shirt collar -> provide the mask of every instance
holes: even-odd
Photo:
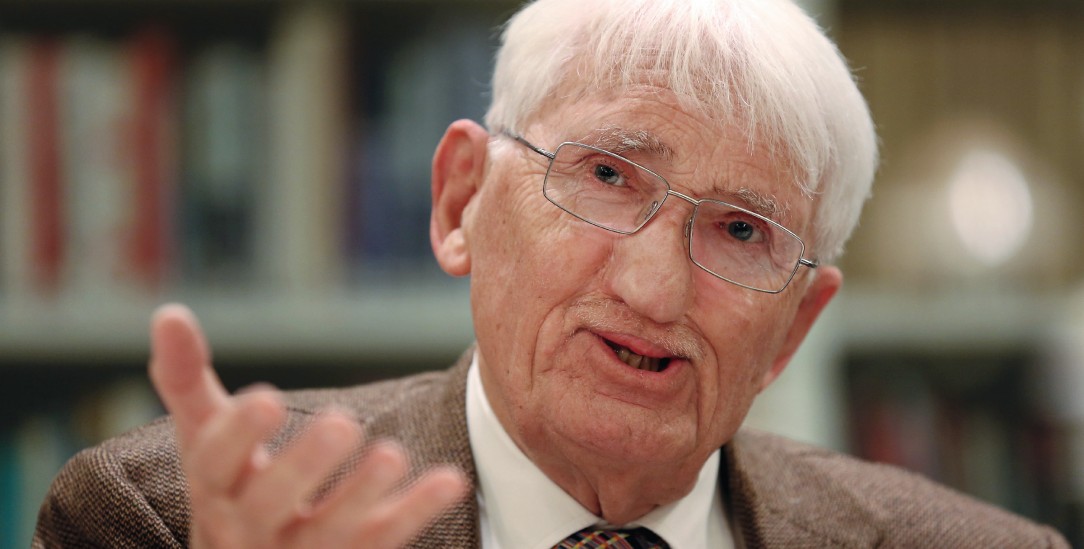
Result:
[[[493,412],[482,385],[477,350],[468,373],[466,402],[469,436],[479,481],[477,492],[483,521],[483,547],[550,549],[574,531],[605,522],[586,509],[544,474],[514,443]],[[653,510],[631,525],[648,527],[664,539],[675,549],[690,547],[732,547],[732,542],[717,481],[720,461],[720,451],[716,450],[702,468],[693,490],[683,498]]]

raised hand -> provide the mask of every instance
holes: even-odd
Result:
[[[251,390],[232,396],[227,393],[210,364],[210,351],[193,313],[181,305],[166,305],[155,312],[151,328],[152,352],[149,377],[175,422],[183,469],[189,486],[192,514],[190,542],[193,547],[345,547],[388,548],[404,545],[435,516],[467,494],[467,482],[461,472],[450,467],[430,470],[403,492],[392,490],[408,472],[407,455],[394,443],[377,443],[366,455],[352,474],[316,504],[311,497],[324,480],[362,441],[361,427],[341,413],[330,411],[319,416],[293,443],[272,459],[263,444],[282,424],[287,413],[277,392],[267,388]]]

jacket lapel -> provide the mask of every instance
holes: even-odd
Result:
[[[413,457],[419,465],[449,464],[460,468],[467,476],[472,486],[477,486],[478,480],[471,452],[466,419],[465,400],[467,372],[474,352],[473,346],[461,356],[454,367],[447,371],[443,381],[421,391],[404,406],[401,428],[408,426],[419,431],[408,435],[413,442],[409,444]],[[469,548],[479,547],[479,512],[477,500],[472,491],[462,502],[449,510],[408,546],[412,548],[423,549]],[[400,433],[406,439],[408,434]]]
[[[774,436],[742,430],[724,448],[719,482],[737,537],[746,549],[785,546],[824,547],[874,547],[881,538],[880,533],[845,511],[849,506],[833,495],[837,490],[830,481],[809,471],[794,454],[809,447],[794,445]],[[394,427],[386,426],[399,434],[419,465],[450,464],[459,467],[476,487],[478,480],[470,448],[465,411],[466,375],[475,350],[472,346],[439,380],[418,391],[403,407]],[[408,546],[415,549],[462,548],[479,547],[479,511],[476,497],[470,495],[436,521]],[[414,432],[403,433],[404,427]]]
[[[882,534],[864,520],[849,499],[831,479],[811,468],[809,462],[830,460],[830,453],[821,450],[793,443],[771,435],[749,431],[740,431],[724,449],[720,477],[721,487],[738,534],[747,549],[784,546],[795,547],[877,547]]]

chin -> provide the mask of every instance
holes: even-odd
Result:
[[[695,430],[676,428],[672,425],[656,426],[649,422],[637,421],[637,415],[647,415],[656,420],[658,416],[652,411],[641,409],[642,414],[628,413],[622,416],[620,421],[585,421],[581,419],[572,424],[564,423],[564,428],[554,428],[560,438],[578,447],[588,456],[595,456],[604,463],[619,464],[624,467],[631,466],[664,466],[670,468],[695,454]]]

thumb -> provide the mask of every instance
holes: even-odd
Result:
[[[167,304],[156,310],[151,319],[151,356],[149,366],[149,375],[157,393],[177,424],[179,442],[184,445],[204,423],[206,419],[228,405],[228,394],[210,365],[210,350],[195,316],[187,307],[177,304]]]

